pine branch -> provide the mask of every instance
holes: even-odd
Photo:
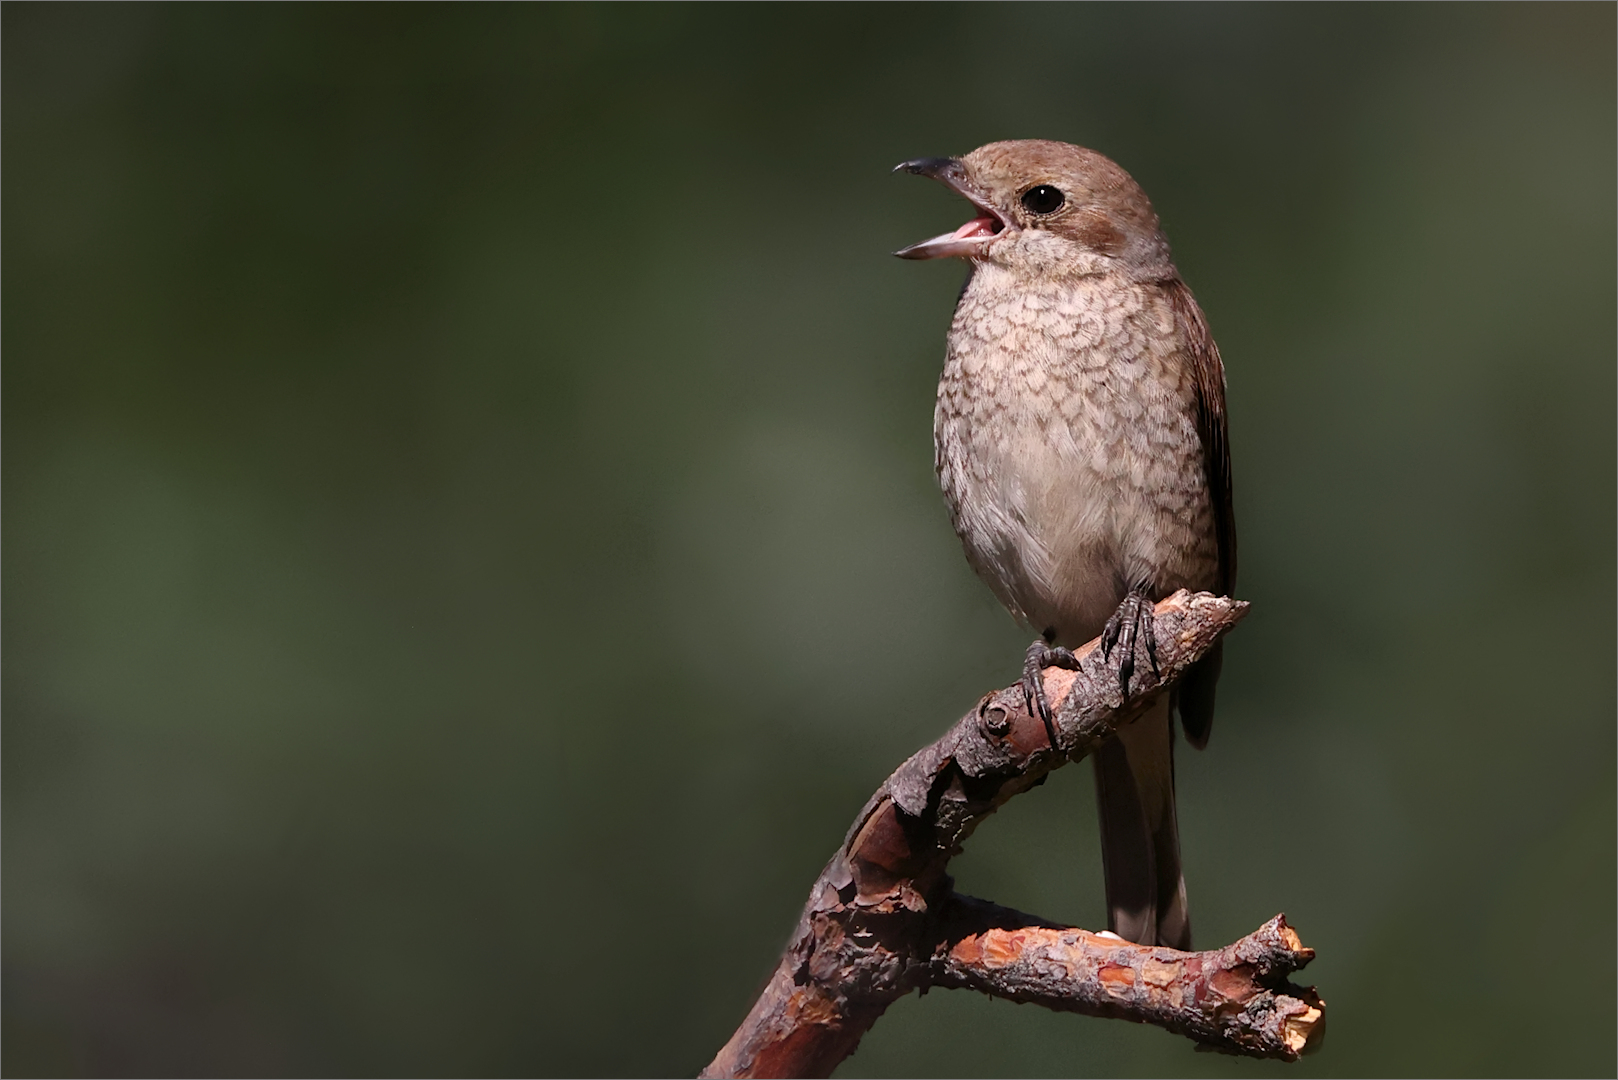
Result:
[[[1079,670],[1046,669],[1043,683],[1054,714],[1055,747],[1042,721],[1028,711],[1020,685],[989,693],[944,736],[903,763],[870,799],[816,883],[776,972],[740,1027],[703,1073],[704,1077],[828,1076],[893,1001],[918,988],[964,988],[1060,1010],[1155,1024],[1212,1048],[1237,1054],[1295,1060],[1324,1037],[1324,1004],[1312,989],[1293,987],[1285,978],[1314,957],[1279,914],[1246,938],[1210,952],[1183,953],[1065,927],[955,893],[946,866],[984,817],[1061,765],[1086,756],[1174,684],[1248,610],[1245,602],[1182,590],[1156,605],[1153,620],[1159,681],[1151,682],[1148,664],[1137,664],[1135,685],[1150,681],[1125,701],[1119,693],[1116,653],[1109,661],[1095,640],[1077,651]]]

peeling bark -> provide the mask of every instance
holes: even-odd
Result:
[[[1223,949],[1194,953],[1134,944],[1043,920],[955,893],[946,866],[981,821],[1013,796],[1034,786],[1053,768],[1084,757],[1155,700],[1247,612],[1246,602],[1182,590],[1156,605],[1154,625],[1159,680],[1122,700],[1116,670],[1093,641],[1077,651],[1079,670],[1047,669],[1043,681],[1054,715],[1056,746],[1015,685],[987,695],[941,738],[903,763],[870,799],[816,883],[776,971],[743,1023],[702,1074],[706,1077],[829,1076],[890,1004],[914,989],[963,988],[1058,1010],[1151,1023],[1223,1052],[1292,1060],[1318,1045],[1324,1035],[1324,1004],[1313,990],[1291,986],[1285,978],[1314,957],[1280,915]],[[1137,665],[1137,685],[1150,674]]]

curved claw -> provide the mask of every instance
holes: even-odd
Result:
[[[1100,640],[1103,659],[1110,660],[1112,649],[1117,645],[1122,629],[1122,621],[1120,617],[1123,607],[1121,606],[1108,620],[1103,628]],[[1126,596],[1126,605],[1129,600]]]
[[[1129,686],[1134,670],[1134,649],[1135,639],[1134,624],[1131,620],[1123,636],[1124,649],[1118,667],[1118,685],[1121,699],[1127,700],[1129,695]]]
[[[1103,657],[1110,660],[1112,648],[1122,645],[1122,654],[1119,661],[1118,678],[1120,697],[1127,700],[1129,696],[1129,687],[1136,668],[1136,644],[1143,638],[1154,681],[1162,681],[1158,663],[1154,629],[1153,605],[1145,593],[1139,590],[1132,590],[1105,624],[1101,636],[1101,646]]]
[[[1078,660],[1070,650],[1062,646],[1051,646],[1041,638],[1030,645],[1025,655],[1023,674],[1021,682],[1028,713],[1037,715],[1045,726],[1050,744],[1054,749],[1058,746],[1052,711],[1044,689],[1042,671],[1048,667],[1058,667],[1068,670],[1079,670]]]

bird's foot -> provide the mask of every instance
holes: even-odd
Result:
[[[1113,648],[1121,646],[1122,651],[1118,668],[1120,698],[1127,700],[1129,696],[1129,684],[1134,673],[1137,642],[1143,642],[1154,681],[1161,681],[1157,658],[1154,628],[1153,603],[1143,591],[1137,589],[1130,592],[1104,626],[1100,641],[1103,657],[1110,660]]]
[[[1058,667],[1067,670],[1078,670],[1079,662],[1070,650],[1062,646],[1054,646],[1042,637],[1034,641],[1026,651],[1022,679],[1022,687],[1028,712],[1040,718],[1046,729],[1051,746],[1055,749],[1057,741],[1051,708],[1044,689],[1043,670],[1049,667]]]

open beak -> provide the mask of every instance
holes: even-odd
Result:
[[[929,259],[949,257],[973,258],[982,256],[991,242],[1003,231],[1011,226],[1004,216],[973,190],[966,177],[965,168],[959,160],[951,158],[926,158],[904,162],[895,167],[894,172],[903,171],[936,179],[971,202],[978,211],[978,215],[952,232],[906,247],[892,254],[907,259]]]

